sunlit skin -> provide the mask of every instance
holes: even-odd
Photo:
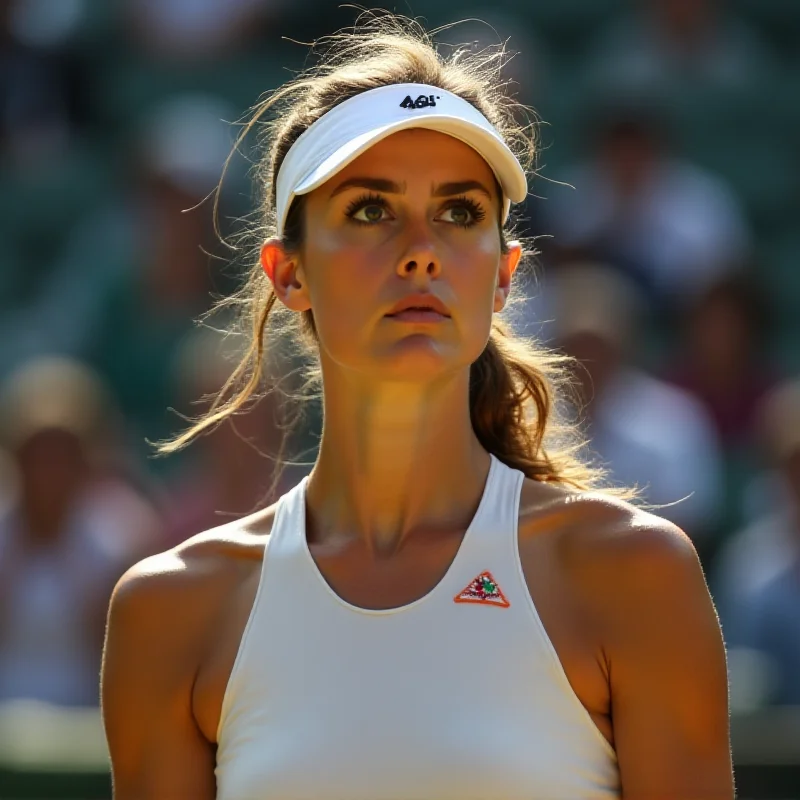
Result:
[[[470,147],[438,133],[415,129],[385,139],[308,197],[305,245],[299,253],[284,252],[277,241],[266,242],[261,259],[281,301],[296,312],[313,309],[319,333],[324,385],[325,420],[321,450],[307,489],[307,538],[324,579],[340,597],[362,608],[392,608],[416,601],[438,585],[455,556],[482,493],[490,459],[473,435],[468,404],[469,366],[488,341],[491,317],[505,306],[520,251],[515,244],[503,255],[498,228],[500,201],[490,169]],[[527,479],[521,487],[518,523],[519,559],[529,593],[574,694],[617,754],[624,800],[732,800],[726,669],[720,630],[696,554],[687,535],[664,520],[607,496]],[[112,760],[115,800],[146,800],[180,796],[208,800],[217,796],[215,773],[223,700],[257,593],[277,506],[273,505],[231,525],[202,532],[170,550],[142,562],[120,579],[111,604],[103,668],[103,716]],[[448,318],[413,324],[385,316],[404,295],[432,292],[448,306]],[[467,181],[481,184],[455,196],[435,197],[444,184]],[[383,181],[383,190],[339,187],[353,178]],[[397,676],[387,663],[386,688],[391,692]],[[348,747],[346,723],[335,746]],[[468,227],[476,203],[485,211]],[[535,685],[541,674],[533,664],[530,679]],[[377,195],[359,206],[353,203],[365,194]],[[283,691],[261,675],[269,691]],[[386,192],[387,180],[400,190]]]
[[[476,440],[470,420],[468,399],[469,367],[486,346],[493,314],[504,308],[522,249],[514,242],[503,254],[498,223],[501,202],[492,170],[470,146],[437,131],[415,129],[396,133],[368,150],[306,198],[306,239],[300,252],[285,252],[276,239],[265,243],[261,259],[281,302],[298,313],[312,308],[319,336],[324,389],[324,429],[320,454],[308,483],[309,538],[320,541],[335,532],[338,543],[365,549],[377,557],[395,554],[415,533],[467,526],[482,492],[490,458]],[[412,322],[386,316],[399,300],[416,293],[431,293],[444,303],[449,315],[434,322]]]

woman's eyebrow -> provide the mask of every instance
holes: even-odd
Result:
[[[406,187],[386,179],[363,177],[354,177],[344,181],[333,190],[330,196],[331,198],[350,188],[363,188],[375,191],[392,194],[403,194]]]
[[[492,200],[492,195],[488,189],[480,182],[473,180],[444,183],[437,186],[432,192],[432,196],[437,197],[448,197],[450,196],[464,194],[470,191],[477,191],[483,193],[488,199]]]
[[[331,193],[331,198],[351,188],[360,188],[390,194],[405,194],[406,186],[387,179],[367,177],[354,177],[341,182]],[[470,191],[477,191],[492,199],[492,194],[483,184],[475,180],[462,181],[442,183],[432,189],[432,196],[437,198],[454,196],[466,193]]]

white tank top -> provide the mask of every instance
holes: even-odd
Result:
[[[596,800],[621,797],[616,755],[573,691],[537,613],[524,580],[517,543],[519,498],[524,475],[493,458],[480,505],[444,578],[426,596],[399,608],[368,611],[345,602],[327,584],[312,558],[305,535],[305,479],[280,499],[263,561],[260,582],[223,701],[219,730],[216,773],[219,800],[524,800]]]

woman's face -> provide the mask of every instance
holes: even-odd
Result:
[[[280,298],[294,310],[312,309],[320,341],[323,369],[334,365],[385,380],[426,380],[466,367],[478,358],[487,343],[493,312],[503,309],[520,250],[516,243],[503,255],[498,223],[501,201],[493,172],[480,155],[461,141],[436,131],[412,129],[386,137],[306,197],[305,241],[299,253],[282,255],[274,280]],[[424,320],[419,315],[389,316],[395,305],[412,295],[431,295],[443,303],[447,315]],[[265,246],[265,259],[272,257]]]

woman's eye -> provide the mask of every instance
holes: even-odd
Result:
[[[379,223],[390,217],[387,207],[386,201],[378,195],[367,194],[356,198],[347,207],[345,211],[345,215],[357,224],[368,225]]]
[[[381,205],[372,204],[368,204],[355,211],[352,215],[353,218],[361,222],[372,223],[380,222],[383,218],[385,210]]]
[[[364,225],[373,225],[390,220],[394,218],[385,201],[380,197],[364,196],[354,200],[345,211],[346,216],[356,223]],[[470,227],[484,218],[485,213],[481,207],[467,198],[460,199],[454,198],[449,205],[438,215],[437,219],[450,224],[465,228]]]
[[[458,227],[469,228],[478,223],[485,218],[486,212],[480,204],[467,197],[453,199],[438,218],[448,223],[457,225]]]
[[[442,217],[446,221],[462,226],[468,226],[473,220],[473,215],[470,209],[464,206],[452,206],[444,211]]]

